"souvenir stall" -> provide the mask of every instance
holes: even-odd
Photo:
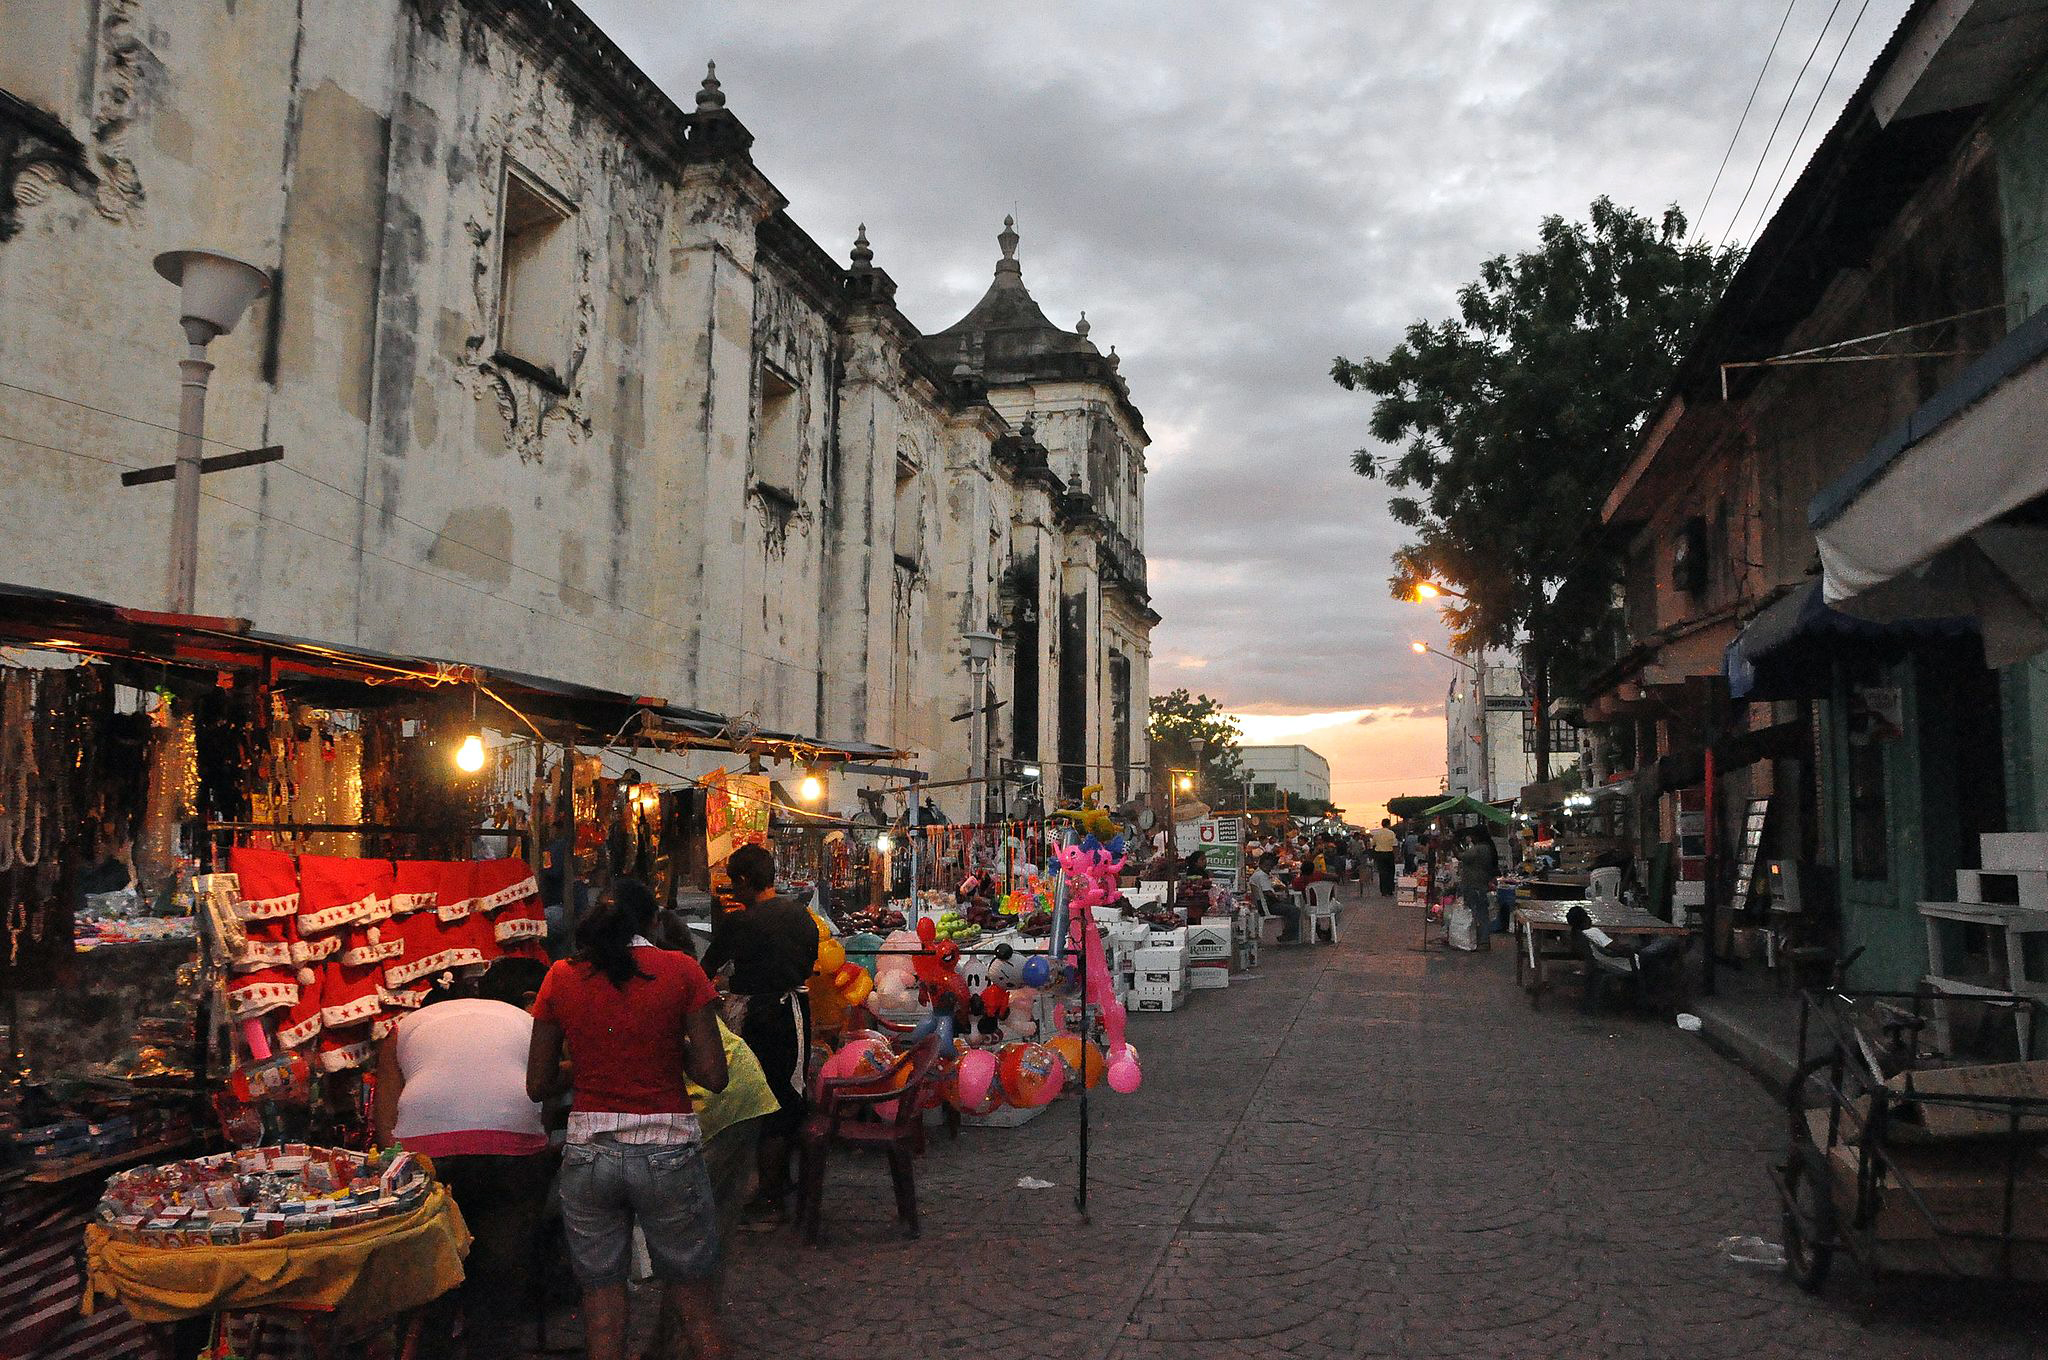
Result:
[[[367,1160],[373,1045],[431,985],[513,952],[543,957],[572,940],[576,913],[617,873],[702,884],[702,801],[604,774],[602,752],[730,745],[732,725],[713,714],[450,663],[375,655],[256,632],[243,621],[164,615],[0,588],[0,879],[7,931],[0,957],[0,1227],[0,1332],[20,1356],[81,1349],[149,1355],[144,1324],[285,1306],[312,1310],[345,1331],[408,1310],[461,1277],[462,1232],[438,1192],[412,1189],[414,1172]],[[276,1261],[322,1261],[297,1294]],[[89,1291],[74,1249],[90,1220]],[[797,739],[747,734],[772,751]],[[839,759],[893,753],[847,745]]]

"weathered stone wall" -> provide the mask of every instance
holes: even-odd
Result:
[[[0,579],[152,607],[162,599],[169,489],[119,489],[116,467],[169,461],[178,409],[176,295],[150,269],[157,250],[187,243],[230,252],[272,270],[277,287],[212,348],[211,452],[282,443],[285,462],[207,478],[198,609],[295,635],[509,668],[756,717],[764,726],[903,745],[940,779],[966,774],[968,681],[960,634],[989,627],[1006,638],[992,680],[1006,698],[1021,667],[1037,674],[1036,755],[1050,759],[1057,741],[1060,599],[1082,595],[1087,760],[1106,762],[1105,645],[1143,657],[1149,623],[1138,609],[1105,618],[1093,524],[1075,529],[1043,485],[1016,480],[993,453],[1034,411],[1054,469],[1120,535],[1142,544],[1143,432],[1107,385],[1076,381],[994,391],[947,386],[909,353],[918,332],[883,298],[851,302],[846,273],[791,222],[717,99],[694,116],[667,105],[573,13],[469,0],[171,5],[163,0],[51,0],[0,43],[0,87],[35,106],[37,148],[10,187],[0,237],[0,364],[9,382],[65,400],[0,389],[10,495],[0,499]],[[1000,598],[1022,564],[1038,629],[1026,649]],[[993,756],[1021,747],[1004,718]]]

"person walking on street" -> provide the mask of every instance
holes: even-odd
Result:
[[[717,917],[703,960],[705,971],[714,976],[730,964],[729,994],[744,999],[745,1012],[736,1028],[758,1059],[782,1108],[762,1120],[757,1153],[758,1187],[745,1215],[752,1224],[785,1222],[793,1141],[806,1111],[810,1018],[806,982],[816,963],[820,939],[816,923],[804,905],[776,894],[776,865],[769,850],[751,844],[736,850],[726,866],[738,905]]]
[[[1383,818],[1380,825],[1371,832],[1371,847],[1378,878],[1378,890],[1380,895],[1390,898],[1394,897],[1396,857],[1398,839],[1392,828],[1390,819]]]
[[[623,1360],[626,1351],[627,1289],[634,1226],[641,1227],[662,1297],[665,1327],[672,1319],[700,1358],[726,1355],[717,1320],[716,1278],[720,1252],[712,1187],[702,1155],[699,1130],[686,1080],[712,1092],[724,1090],[728,1077],[713,988],[703,970],[684,954],[656,949],[645,937],[656,913],[652,891],[635,879],[620,879],[578,927],[583,952],[550,968],[534,1003],[525,1085],[529,1100],[544,1101],[568,1086],[572,1100],[558,1191],[572,1270],[584,1292],[586,1352],[590,1360]]]

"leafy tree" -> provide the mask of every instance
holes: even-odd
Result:
[[[1458,592],[1442,608],[1460,650],[1519,645],[1538,714],[1537,779],[1549,778],[1547,713],[1553,688],[1567,692],[1611,655],[1614,588],[1620,577],[1619,551],[1600,534],[1600,505],[1632,455],[1647,415],[1668,387],[1691,334],[1733,275],[1741,253],[1686,240],[1686,219],[1674,206],[1656,222],[1601,197],[1592,203],[1586,224],[1546,217],[1535,250],[1485,261],[1478,279],[1459,290],[1456,318],[1412,324],[1385,359],[1335,359],[1331,376],[1342,386],[1377,398],[1369,428],[1377,445],[1354,452],[1353,470],[1396,489],[1389,511],[1416,536],[1394,554],[1390,587],[1397,598],[1414,598],[1417,583],[1432,580]]]
[[[1245,779],[1239,752],[1241,731],[1236,721],[1212,698],[1180,688],[1162,696],[1150,697],[1148,727],[1155,763],[1163,763],[1165,768],[1197,770],[1197,794],[1214,803],[1217,795],[1235,796]]]
[[[1437,793],[1426,795],[1396,796],[1388,800],[1386,805],[1388,816],[1397,821],[1419,817],[1426,809],[1444,801],[1446,794]]]

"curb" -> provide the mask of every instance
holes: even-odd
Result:
[[[1691,1010],[1701,1021],[1700,1037],[1719,1054],[1743,1069],[1775,1095],[1782,1097],[1796,1070],[1796,1057],[1762,1033],[1725,1013],[1709,1001],[1704,1004],[1695,1003]]]

